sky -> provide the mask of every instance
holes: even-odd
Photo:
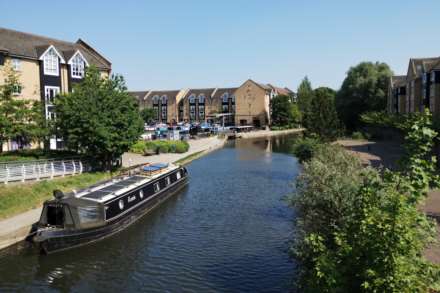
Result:
[[[239,86],[248,79],[290,88],[296,90],[303,77],[307,75],[312,83],[313,87],[324,86],[339,88],[349,68],[363,61],[386,62],[396,74],[406,74],[409,58],[440,56],[440,0],[407,1],[403,0],[372,0],[364,1],[342,0],[201,0],[90,1],[16,1],[0,0],[0,27],[33,33],[68,41],[85,40],[112,62],[113,73],[124,75],[129,90],[168,89]]]

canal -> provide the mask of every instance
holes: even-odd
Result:
[[[279,137],[268,139],[238,140],[230,143],[224,148],[189,164],[190,183],[185,189],[157,209],[117,235],[94,244],[47,256],[41,256],[29,249],[22,249],[0,255],[0,292],[208,292],[289,292],[295,265],[289,260],[288,253],[289,242],[293,236],[293,212],[282,198],[292,191],[291,183],[298,173],[298,164],[296,159],[286,153],[293,137]]]

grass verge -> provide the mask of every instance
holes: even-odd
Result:
[[[84,188],[100,181],[110,178],[110,173],[102,172],[97,173],[86,173],[79,175],[53,179],[54,180],[47,180],[22,184],[0,185],[0,219],[4,219],[12,216],[40,206],[46,200],[52,198],[52,190],[59,189],[65,192],[68,192],[74,189]]]
[[[202,154],[206,151],[200,151],[195,153],[194,153],[178,160],[174,162],[175,164],[184,165],[185,165],[194,160],[202,156]]]

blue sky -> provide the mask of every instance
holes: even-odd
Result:
[[[360,1],[346,0],[235,0],[129,1],[48,1],[40,0],[34,4],[30,1],[5,1],[0,1],[0,26],[45,35],[74,42],[80,37],[95,47],[113,63],[113,72],[123,74],[130,90],[157,89],[177,89],[191,87],[238,86],[248,78],[261,82],[271,83],[296,89],[303,76],[308,75],[314,87],[323,86],[339,88],[349,67],[363,61],[382,61],[388,63],[396,74],[405,74],[409,57],[440,56],[440,0],[415,1],[379,0]]]

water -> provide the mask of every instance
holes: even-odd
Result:
[[[0,292],[219,292],[288,292],[295,267],[288,257],[288,248],[293,232],[293,213],[282,198],[293,190],[290,184],[297,174],[298,166],[296,159],[283,153],[290,143],[289,137],[275,139],[240,140],[189,165],[190,183],[185,189],[147,216],[117,235],[94,244],[47,256],[39,256],[32,250],[26,249],[0,256]]]

